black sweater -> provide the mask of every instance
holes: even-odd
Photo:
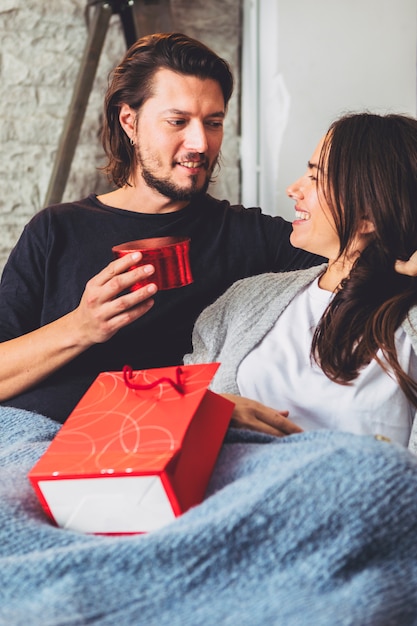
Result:
[[[258,208],[249,209],[216,200],[206,194],[178,212],[156,215],[133,212],[106,206],[91,195],[84,200],[49,207],[35,215],[25,228],[5,267],[0,287],[0,341],[4,341],[31,331],[64,315],[78,306],[87,281],[112,260],[111,246],[136,239],[167,236],[186,236],[191,238],[190,259],[194,283],[185,287],[156,293],[154,306],[146,315],[120,331],[106,343],[93,346],[36,387],[13,398],[3,404],[35,411],[63,422],[96,376],[101,371],[121,370],[125,364],[140,369],[180,364],[184,354],[191,350],[191,335],[194,322],[201,311],[238,279],[266,272],[292,270],[320,263],[322,259],[292,247],[289,241],[291,225],[281,218],[262,214]]]

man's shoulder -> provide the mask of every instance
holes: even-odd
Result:
[[[94,201],[94,195],[91,195],[78,200],[59,203],[46,206],[34,214],[26,226],[27,230],[36,230],[48,227],[53,228],[55,224],[59,224],[64,225],[70,222],[82,222],[84,218],[91,215],[95,210],[99,210],[98,206]]]
[[[34,218],[39,219],[43,219],[48,216],[59,214],[57,215],[61,215],[67,213],[77,212],[78,210],[93,209],[96,205],[94,201],[95,196],[92,194],[84,198],[72,201],[68,201],[54,204],[48,205],[39,210],[34,216]]]
[[[233,204],[229,201],[225,199],[218,199],[208,194],[205,194],[204,199],[204,205],[208,208],[218,210],[228,214],[231,218],[242,219],[246,219],[253,223],[257,221],[262,223],[273,224],[287,229],[292,225],[281,216],[274,216],[264,212],[261,207],[255,206],[248,207],[239,203]]]
[[[94,194],[87,195],[87,197],[71,201],[68,201],[46,207],[44,210],[53,213],[63,213],[81,210],[99,208],[100,204]]]

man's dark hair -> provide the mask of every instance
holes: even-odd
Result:
[[[193,76],[203,79],[211,79],[218,82],[222,91],[226,109],[233,91],[233,75],[227,62],[202,43],[181,33],[165,33],[145,36],[132,45],[119,65],[114,69],[106,95],[102,136],[103,147],[108,158],[108,163],[105,169],[109,177],[119,188],[128,183],[134,164],[134,148],[119,122],[120,105],[127,104],[137,112],[152,94],[153,79],[156,72],[162,68],[171,70],[180,74]]]

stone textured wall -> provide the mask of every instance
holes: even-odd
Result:
[[[48,3],[37,0],[0,0],[0,185],[0,270],[25,223],[43,207],[57,149],[87,38],[88,20],[92,11],[87,9],[87,0],[54,0]],[[230,104],[226,125],[221,172],[216,183],[210,190],[213,195],[239,201],[239,168],[238,145],[239,116],[238,107],[239,81],[239,61],[241,30],[241,0],[170,0],[173,29],[200,39],[229,61],[237,79],[235,93]],[[124,54],[126,47],[119,14],[114,13],[111,19],[71,168],[63,199],[67,200],[80,198],[91,192],[105,192],[107,183],[98,169],[103,163],[103,153],[99,139],[103,98],[106,89],[108,74]],[[151,4],[149,0],[135,0]]]

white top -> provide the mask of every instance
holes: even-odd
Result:
[[[311,344],[315,328],[327,305],[333,296],[331,292],[320,289],[316,280],[296,296],[278,319],[273,328],[258,345],[241,363],[238,370],[237,382],[241,395],[254,399],[278,410],[290,410],[289,418],[300,426],[303,430],[328,429],[364,434],[380,434],[407,446],[415,410],[399,387],[393,375],[389,376],[374,360],[360,371],[360,375],[349,385],[340,385],[329,380],[310,357]],[[401,367],[413,377],[417,377],[417,360],[409,338],[400,327],[395,334],[397,353]]]

